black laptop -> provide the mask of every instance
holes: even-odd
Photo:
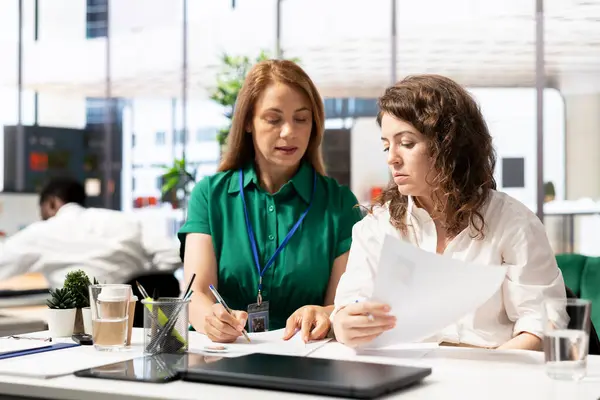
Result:
[[[325,395],[364,399],[373,399],[418,383],[431,374],[431,369],[336,360],[261,354],[254,354],[236,358],[225,358],[216,362],[192,366],[180,372],[181,379],[188,381],[275,390],[281,390],[318,395]]]

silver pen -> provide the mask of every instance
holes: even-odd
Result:
[[[216,298],[217,302],[221,304],[229,314],[233,316],[233,312],[232,311],[225,302],[224,300],[212,284],[208,286],[210,287],[209,288],[215,298]],[[251,341],[245,329],[244,330],[243,328],[242,333],[248,342],[252,342]]]

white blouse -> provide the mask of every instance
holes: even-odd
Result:
[[[438,342],[459,343],[482,347],[498,347],[520,333],[528,332],[542,338],[544,319],[543,302],[545,298],[566,298],[564,280],[558,267],[543,224],[532,212],[521,203],[504,193],[492,191],[490,199],[482,211],[485,223],[484,239],[474,239],[467,228],[449,242],[443,254],[454,259],[488,265],[508,265],[505,281],[495,295],[475,311],[448,327],[431,339]],[[379,207],[354,226],[351,247],[346,271],[339,282],[335,299],[335,308],[332,319],[341,307],[359,300],[369,299],[372,295],[379,254],[386,233],[409,242],[427,251],[435,253],[437,246],[437,236],[434,222],[425,210],[414,205],[410,197],[407,212],[408,235],[404,235],[391,225],[387,207]],[[556,311],[564,317],[564,312]]]

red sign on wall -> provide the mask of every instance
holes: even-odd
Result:
[[[46,171],[48,168],[48,157],[47,153],[35,152],[31,152],[29,156],[29,166],[30,170],[35,171]]]

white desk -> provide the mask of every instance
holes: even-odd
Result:
[[[596,400],[600,395],[600,356],[591,356],[589,362],[589,377],[579,383],[565,382],[554,382],[545,376],[542,354],[531,352],[494,352],[460,348],[441,348],[421,358],[398,358],[375,356],[356,356],[352,351],[337,343],[329,343],[310,356],[314,357],[344,359],[383,363],[432,367],[433,373],[422,384],[386,398],[394,398],[410,400],[425,399],[471,399],[506,400],[523,399],[532,400],[543,399]],[[204,384],[197,384],[180,381],[163,384],[148,384],[85,378],[80,378],[70,375],[49,379],[30,378],[0,375],[0,394],[47,398],[101,400],[140,399],[240,399],[249,400],[312,398],[306,395]],[[141,355],[140,345],[126,353],[100,353],[89,346],[85,346],[30,356],[32,365],[43,361],[43,354],[50,358],[60,353],[61,364],[68,364],[78,359],[98,358],[101,364],[132,358]]]

